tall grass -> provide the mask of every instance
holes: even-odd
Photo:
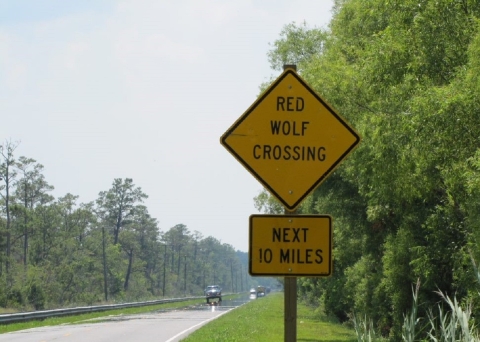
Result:
[[[413,298],[412,309],[410,313],[404,315],[404,322],[402,328],[402,337],[403,341],[410,342],[415,341],[417,336],[420,334],[423,329],[420,326],[422,319],[418,317],[418,297],[420,286],[420,282],[418,279],[416,284],[415,289],[412,289]]]
[[[449,311],[444,312],[442,306],[438,305],[438,315],[436,318],[430,310],[428,316],[429,316],[430,330],[428,333],[429,340],[437,342],[458,341],[473,342],[480,341],[480,337],[477,328],[471,315],[472,313],[472,306],[470,301],[462,309],[455,296],[453,300],[441,292],[437,292],[448,305]]]
[[[410,312],[404,315],[404,322],[402,328],[402,340],[406,342],[422,341],[443,342],[480,342],[480,336],[478,328],[472,316],[472,302],[469,301],[462,307],[455,296],[452,299],[441,291],[436,292],[443,301],[438,305],[436,314],[432,308],[427,310],[427,321],[422,317],[418,317],[419,297],[420,282],[418,280],[416,286],[412,291],[413,299],[412,308]],[[373,322],[365,316],[363,318],[355,315],[352,319],[357,337],[357,342],[370,342],[382,340],[382,337],[375,333]],[[477,278],[480,284],[480,273],[473,259],[472,261]]]
[[[357,339],[358,342],[373,342],[385,340],[381,336],[377,335],[374,328],[373,321],[365,316],[364,317],[353,315],[352,320]]]

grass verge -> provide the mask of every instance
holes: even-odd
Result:
[[[83,323],[84,321],[117,315],[126,315],[150,312],[158,310],[187,307],[193,305],[204,303],[205,299],[194,300],[181,302],[160,304],[148,306],[132,308],[128,308],[112,310],[68,316],[56,317],[48,318],[44,320],[37,320],[25,322],[0,325],[0,334],[10,332],[27,329],[46,326],[51,326],[63,324],[68,324]]]
[[[284,341],[284,312],[283,293],[275,293],[262,298],[260,298],[238,308],[229,313],[222,316],[189,335],[183,342],[212,342],[216,341],[243,342]],[[333,321],[326,316],[298,302],[297,307],[297,341],[311,342],[318,341],[356,341],[355,331]]]

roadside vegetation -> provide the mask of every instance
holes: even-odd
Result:
[[[298,278],[299,297],[320,307],[344,323],[355,317],[365,320],[364,326],[373,328],[377,337],[393,341],[430,339],[430,333],[440,340],[441,325],[456,319],[459,307],[469,319],[480,316],[480,295],[472,260],[480,260],[480,151],[479,147],[480,127],[480,1],[420,1],[336,0],[332,20],[328,28],[311,27],[306,23],[292,23],[285,26],[268,55],[272,68],[280,75],[283,64],[296,64],[299,74],[360,133],[363,142],[346,160],[303,204],[299,211],[305,214],[330,214],[333,218],[333,275],[329,278]],[[256,207],[266,213],[283,213],[283,208],[265,192],[256,197]],[[405,334],[405,319],[412,310],[415,296],[416,300],[416,327],[415,334]],[[416,295],[412,297],[412,289],[419,280],[420,284]],[[431,331],[430,321],[436,322],[435,335]]]
[[[420,303],[418,302],[419,286],[418,282],[413,292],[413,302],[411,310],[405,315],[402,328],[402,340],[406,342],[423,341],[430,341],[434,342],[443,341],[475,342],[480,341],[480,335],[477,324],[474,319],[471,300],[462,304],[458,302],[456,297],[451,298],[440,291],[437,293],[442,300],[435,308],[428,308],[424,317],[418,315]],[[352,320],[358,341],[387,341],[387,339],[377,332],[372,320],[365,316],[353,315]]]
[[[200,342],[226,341],[233,342],[260,342],[283,341],[284,337],[284,310],[283,293],[274,293],[254,300],[232,311],[209,323],[181,341],[187,342],[191,341]],[[297,310],[297,341],[355,341],[356,339],[353,329],[338,323],[335,318],[330,320],[322,311],[299,303]]]
[[[166,231],[161,231],[156,218],[151,217],[143,202],[148,196],[142,189],[134,184],[132,179],[115,179],[108,190],[100,191],[95,202],[81,203],[78,197],[70,193],[56,199],[50,194],[53,188],[43,175],[43,166],[34,159],[16,155],[17,142],[7,141],[0,145],[0,313],[7,313],[77,306],[139,301],[161,298],[170,298],[203,294],[206,284],[220,284],[225,292],[247,291],[249,287],[257,285],[259,281],[273,286],[276,281],[272,279],[252,279],[247,272],[247,253],[241,252],[211,236],[205,237],[198,231],[191,232],[186,225],[178,224]]]

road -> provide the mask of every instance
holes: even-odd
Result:
[[[55,326],[36,328],[19,331],[0,335],[0,342],[48,342],[52,341],[59,342],[134,342],[140,341],[145,342],[153,341],[158,342],[174,342],[179,341],[198,328],[248,301],[246,298],[239,300],[224,300],[221,305],[202,305],[169,311],[157,311],[144,314],[105,317],[100,321],[85,322],[80,324]]]

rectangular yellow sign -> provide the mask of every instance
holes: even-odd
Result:
[[[328,215],[251,215],[249,226],[249,273],[253,276],[330,276],[332,272],[332,218]]]

